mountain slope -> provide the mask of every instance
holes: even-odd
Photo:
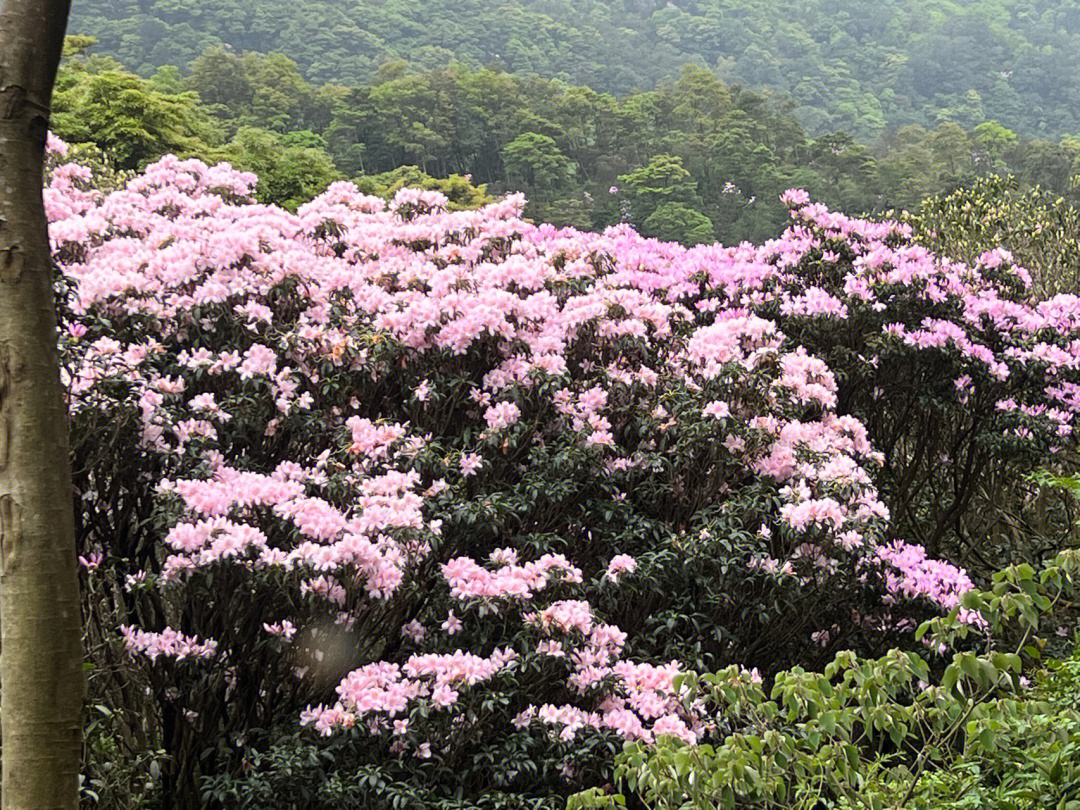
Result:
[[[799,117],[811,133],[844,130],[866,139],[907,123],[933,124],[952,119],[967,127],[992,118],[1024,134],[1051,137],[1080,131],[1080,0],[844,0],[840,11],[835,0],[402,0],[306,0],[287,4],[276,0],[83,0],[74,4],[70,31],[99,38],[98,53],[112,54],[144,74],[163,64],[185,65],[208,46],[225,43],[238,50],[279,51],[297,61],[311,81],[356,84],[372,79],[381,63],[401,58],[417,67],[437,67],[454,58],[472,66],[496,65],[516,73],[536,73],[619,93],[650,87],[689,61],[706,65],[728,80],[791,94]]]

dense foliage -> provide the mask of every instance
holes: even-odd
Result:
[[[412,183],[440,186],[457,206],[480,203],[484,190],[469,191],[470,182],[496,194],[521,190],[529,196],[528,218],[592,230],[628,221],[645,235],[685,243],[760,241],[777,235],[785,224],[785,213],[771,202],[787,187],[802,187],[833,208],[862,212],[915,209],[928,194],[946,193],[992,173],[1014,175],[1021,189],[1039,185],[1075,203],[1080,140],[1028,140],[992,121],[967,130],[950,121],[929,129],[914,125],[887,133],[870,146],[843,132],[809,138],[787,104],[724,82],[703,68],[688,67],[653,90],[618,97],[556,80],[518,77],[495,70],[452,67],[412,73],[403,62],[384,64],[369,85],[313,87],[286,56],[212,49],[197,58],[186,73],[164,68],[147,80],[126,72],[110,58],[85,55],[90,41],[74,37],[58,84],[55,130],[69,142],[92,142],[106,150],[123,169],[135,170],[168,152],[230,162],[260,175],[259,198],[294,210],[335,179],[361,176],[365,189],[390,198],[399,179],[386,173],[407,172]]]
[[[1022,190],[1014,178],[991,176],[979,180],[970,186],[926,199],[914,213],[904,213],[903,218],[912,225],[916,238],[935,251],[966,261],[972,261],[987,250],[1002,246],[1011,252],[1017,262],[1031,270],[1035,289],[1044,295],[1080,291],[1080,264],[1077,260],[1077,244],[1080,237],[1080,211],[1059,194],[1037,187]]]
[[[1073,0],[884,1],[846,0],[842,6],[823,0],[784,3],[774,0],[481,0],[317,0],[283,5],[275,0],[211,0],[183,3],[172,0],[84,0],[73,7],[71,30],[100,38],[106,51],[148,76],[158,65],[186,65],[209,47],[228,44],[234,50],[288,53],[309,77],[320,82],[355,84],[371,80],[383,64],[401,58],[420,69],[439,68],[453,58],[474,69],[490,66],[520,75],[538,74],[621,94],[651,88],[689,62],[717,71],[726,81],[790,94],[799,121],[814,135],[840,130],[865,139],[910,124],[931,127],[951,119],[967,129],[991,118],[1025,134],[1055,137],[1080,131],[1080,6]]]
[[[906,806],[953,810],[990,807],[1023,810],[1051,807],[1072,810],[1080,804],[1080,703],[1078,655],[1040,667],[1043,651],[1056,639],[1039,634],[1069,635],[1060,610],[1075,597],[1080,561],[1075,550],[1062,553],[1039,571],[1023,563],[996,573],[990,590],[967,592],[962,602],[985,620],[979,649],[956,652],[945,668],[917,653],[895,650],[873,661],[842,652],[820,673],[797,669],[777,674],[770,689],[735,669],[704,676],[680,676],[683,700],[708,702],[726,734],[715,743],[694,745],[668,736],[652,748],[633,742],[619,758],[618,781],[656,810],[708,810],[739,807],[808,810],[823,807],[873,810]],[[933,644],[951,648],[972,630],[954,614],[919,628]],[[571,808],[625,807],[625,796],[593,788],[570,801]],[[1034,689],[1025,673],[1038,677]]]
[[[764,245],[686,247],[643,238],[625,224],[596,234],[527,223],[520,195],[455,213],[442,193],[403,187],[389,202],[338,182],[295,213],[253,201],[256,176],[170,156],[112,189],[95,189],[89,168],[71,163],[53,168],[46,198],[57,265],[65,381],[69,386],[94,709],[85,795],[109,806],[168,800],[172,806],[299,807],[556,807],[572,791],[604,784],[622,741],[701,740],[717,731],[707,705],[679,700],[678,673],[732,666],[767,677],[788,667],[823,665],[842,649],[878,656],[891,646],[914,647],[917,621],[956,606],[973,584],[961,566],[990,571],[1001,558],[1047,556],[1071,527],[1067,505],[1037,499],[1027,473],[1072,452],[1080,383],[1080,300],[1033,298],[1027,273],[999,249],[959,265],[914,243],[909,226],[848,218],[789,191],[790,228]],[[984,531],[1006,494],[1019,515],[1038,508],[1039,535]],[[967,608],[956,619],[977,628],[984,620]]]

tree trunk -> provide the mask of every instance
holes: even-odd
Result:
[[[73,810],[77,805],[83,690],[77,568],[74,543],[73,504],[66,413],[57,360],[57,325],[53,302],[51,261],[42,196],[42,171],[51,97],[65,32],[70,0],[0,0],[0,688],[0,734],[2,738],[2,810]]]

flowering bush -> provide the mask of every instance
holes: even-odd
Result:
[[[797,230],[813,242],[801,259],[777,278],[781,291],[770,307],[781,316],[813,311],[813,317],[787,317],[782,321],[788,336],[827,362],[839,375],[839,410],[858,415],[885,461],[876,479],[899,536],[924,546],[930,556],[945,556],[985,576],[1017,559],[1043,558],[1054,553],[1055,541],[1070,530],[1069,500],[1031,485],[1026,475],[1041,465],[1070,466],[1077,397],[1077,296],[1063,294],[1044,300],[1034,297],[1028,272],[1000,247],[982,252],[973,266],[939,257],[913,240],[910,226],[883,222],[872,235],[860,223],[796,197],[789,199]],[[944,234],[957,226],[944,219],[934,226]],[[1041,548],[1032,538],[1050,536],[1052,541]]]
[[[114,192],[94,191],[89,170],[72,164],[53,167],[45,197],[58,267],[63,371],[70,395],[82,556],[85,560],[94,689],[165,753],[163,793],[182,806],[251,806],[295,789],[307,806],[470,806],[560,795],[605,779],[621,740],[698,739],[714,730],[702,706],[680,700],[675,685],[680,670],[736,664],[763,672],[825,661],[844,646],[868,652],[911,637],[918,618],[955,606],[971,583],[962,569],[904,541],[912,536],[948,550],[941,538],[976,500],[964,491],[942,502],[948,522],[927,505],[956,467],[1018,475],[1048,453],[1069,447],[1077,397],[1077,299],[1025,300],[1023,272],[998,254],[969,269],[912,246],[902,226],[849,219],[788,194],[795,221],[783,238],[760,246],[686,248],[644,239],[625,225],[594,235],[523,222],[520,196],[453,213],[440,193],[404,188],[388,204],[339,182],[295,214],[251,201],[255,176],[167,156]],[[334,773],[315,781],[299,774],[288,750],[334,750]],[[906,384],[916,389],[879,419],[880,397]],[[927,453],[951,456],[929,474]]]

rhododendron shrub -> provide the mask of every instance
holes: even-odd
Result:
[[[684,669],[738,664],[751,676],[827,660],[843,646],[870,652],[911,637],[917,618],[955,606],[971,584],[964,571],[898,536],[876,481],[890,483],[900,449],[878,447],[846,398],[852,372],[830,335],[866,308],[886,319],[885,295],[935,298],[918,285],[877,279],[863,254],[904,249],[896,228],[840,218],[804,204],[786,237],[759,248],[686,248],[643,239],[625,226],[592,235],[522,221],[522,198],[511,197],[475,211],[449,212],[440,194],[405,188],[388,204],[339,182],[294,214],[251,202],[255,176],[167,157],[114,192],[97,192],[82,166],[56,165],[46,191],[62,315],[60,342],[70,401],[94,689],[134,730],[121,735],[165,750],[165,794],[182,806],[265,804],[268,792],[306,790],[303,806],[454,806],[455,796],[507,804],[601,784],[623,740],[704,739],[716,729],[703,707],[679,700],[675,676]],[[985,452],[1032,456],[1069,443],[1073,409],[1069,335],[983,349],[937,322],[881,326],[877,364],[952,352],[975,383],[934,382],[977,398],[987,378],[1014,386],[1015,408],[993,408],[1014,431]],[[1045,305],[1010,304],[1010,324],[1067,323],[1069,301]],[[844,241],[852,288],[841,297],[813,276]],[[1041,400],[1002,369],[1026,364],[1056,373]],[[317,778],[299,775],[288,751],[307,762]],[[926,272],[950,272],[925,255]]]
[[[874,479],[889,508],[896,534],[924,547],[931,556],[945,556],[987,576],[1002,565],[1052,554],[1073,523],[1071,501],[1032,484],[1027,475],[1042,466],[1070,467],[1078,397],[1076,373],[1080,357],[1080,298],[1066,293],[1043,300],[1034,296],[1030,274],[1003,248],[987,250],[971,265],[939,257],[913,240],[909,224],[860,222],[793,195],[787,199],[793,219],[763,313],[780,318],[787,336],[827,362],[838,375],[838,410],[858,416],[885,461]],[[951,229],[947,220],[935,224],[946,235]]]

